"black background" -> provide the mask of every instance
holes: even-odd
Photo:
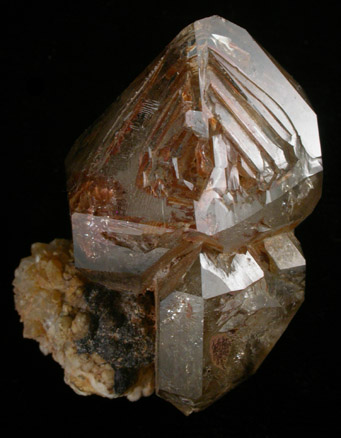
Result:
[[[2,69],[9,73],[3,85],[9,99],[5,101],[9,135],[2,145],[3,196],[2,211],[8,222],[2,233],[9,240],[3,253],[9,265],[5,267],[7,284],[2,286],[2,350],[1,395],[7,406],[1,410],[1,428],[14,433],[22,429],[40,436],[56,431],[66,436],[80,436],[88,431],[101,437],[115,436],[120,432],[140,436],[233,437],[279,437],[294,433],[330,433],[337,424],[337,389],[340,373],[339,309],[335,301],[339,292],[340,248],[339,192],[340,154],[339,127],[341,123],[340,98],[340,41],[335,3],[298,9],[296,2],[274,2],[270,5],[257,2],[250,6],[242,2],[206,2],[206,4],[163,2],[156,5],[107,2],[48,1],[44,3],[11,1],[1,3],[8,32],[1,41],[6,57]],[[318,116],[325,169],[323,196],[315,211],[297,230],[307,261],[306,300],[288,329],[255,375],[205,411],[186,417],[169,404],[154,396],[132,403],[124,399],[115,400],[77,396],[63,381],[63,371],[52,359],[41,354],[36,342],[22,339],[22,326],[14,309],[11,284],[14,270],[22,257],[29,255],[31,242],[50,242],[54,237],[71,237],[63,166],[65,155],[74,141],[153,59],[182,28],[197,19],[217,13],[247,29],[304,88]]]

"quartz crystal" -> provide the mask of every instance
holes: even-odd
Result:
[[[247,31],[217,15],[194,22],[186,27],[124,92],[116,102],[76,141],[67,158],[68,191],[72,224],[75,265],[83,279],[113,295],[120,295],[120,304],[127,297],[153,296],[155,301],[155,390],[159,396],[169,401],[186,414],[204,409],[256,370],[284,331],[304,299],[305,260],[293,230],[314,208],[320,196],[322,176],[321,154],[316,117],[298,84],[254,41]],[[121,369],[115,361],[113,368],[117,374]]]
[[[292,229],[312,211],[320,195],[321,183],[321,157],[316,118],[299,87],[243,29],[217,16],[213,16],[193,23],[183,30],[92,127],[76,142],[67,159],[68,181],[76,266],[92,279],[116,291],[140,295],[150,291],[155,294],[156,326],[155,370],[157,394],[170,401],[185,413],[203,409],[250,374],[255,371],[283,332],[303,300],[305,261]]]

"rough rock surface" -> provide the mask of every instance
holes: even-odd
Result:
[[[57,239],[48,244],[37,243],[32,245],[32,255],[22,260],[15,273],[14,286],[16,308],[24,325],[24,337],[38,341],[41,351],[46,355],[51,353],[53,357],[65,370],[65,381],[79,394],[84,395],[95,394],[110,398],[114,398],[123,395],[132,401],[151,394],[154,390],[154,304],[153,297],[148,295],[137,297],[130,295],[124,295],[86,281],[79,274],[74,266],[72,241]]]

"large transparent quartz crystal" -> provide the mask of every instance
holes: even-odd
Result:
[[[72,223],[75,265],[83,279],[115,296],[120,296],[120,307],[126,297],[153,296],[155,301],[155,392],[186,414],[205,408],[256,370],[284,331],[304,299],[305,260],[293,230],[314,208],[320,196],[322,171],[320,147],[316,117],[298,84],[241,28],[217,15],[194,22],[184,29],[104,114],[77,141],[67,157],[68,190]],[[114,343],[124,341],[111,337]]]

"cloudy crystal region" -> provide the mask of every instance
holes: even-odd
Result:
[[[316,117],[299,86],[252,38],[247,31],[220,17],[212,16],[195,22],[184,29],[125,91],[115,103],[77,141],[67,157],[68,186],[76,265],[85,276],[116,292],[138,295],[153,292],[155,299],[156,331],[155,364],[156,392],[187,414],[204,408],[255,371],[283,332],[303,300],[305,260],[292,230],[311,213],[321,194],[322,170],[321,154]]]

